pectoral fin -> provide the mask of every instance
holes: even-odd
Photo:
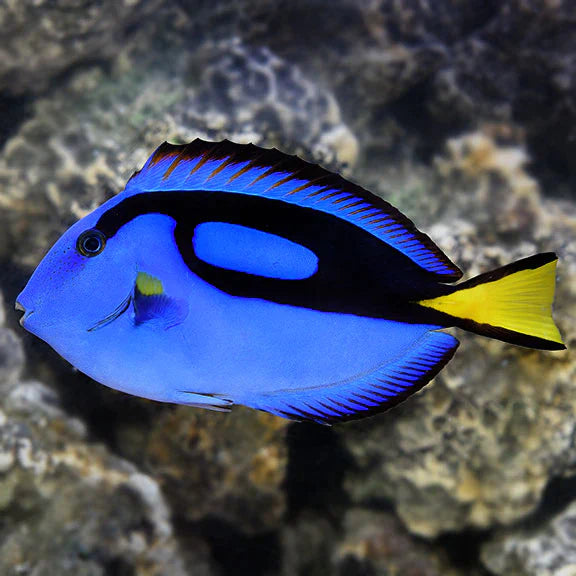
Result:
[[[144,272],[139,272],[137,278],[134,290],[134,295],[133,300],[136,326],[153,323],[160,325],[163,329],[168,329],[177,325],[184,321],[188,314],[188,305],[185,300],[171,297],[165,294],[161,280]]]

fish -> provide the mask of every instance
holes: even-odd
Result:
[[[459,283],[463,273],[414,223],[384,199],[326,169],[280,151],[227,141],[211,142],[198,139],[178,146],[164,142],[129,180],[125,189],[71,226],[44,256],[16,301],[24,328],[44,341],[80,371],[110,388],[148,399],[220,411],[242,405],[293,420],[330,424],[371,416],[394,407],[424,387],[452,358],[460,342],[445,328],[456,328],[524,347],[550,351],[566,349],[552,316],[557,258],[553,252],[539,253]]]

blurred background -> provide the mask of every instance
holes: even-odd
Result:
[[[147,576],[351,576],[576,575],[576,202],[576,4],[571,0],[125,0],[1,0],[0,5],[0,290],[3,302],[0,308],[0,575]],[[560,257],[555,315],[569,350],[562,353],[535,352],[460,333],[462,344],[456,358],[424,392],[390,413],[355,423],[329,427],[298,424],[240,408],[227,415],[149,402],[108,390],[75,371],[53,351],[18,326],[13,300],[44,253],[70,224],[119,191],[161,141],[183,143],[198,137],[275,146],[335,170],[389,200],[415,221],[470,276],[540,251],[556,251]]]

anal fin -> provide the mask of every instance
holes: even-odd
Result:
[[[284,390],[260,396],[249,404],[251,407],[290,419],[328,424],[362,418],[387,410],[400,403],[419,390],[435,377],[452,357],[459,344],[458,340],[447,333],[430,331],[422,337],[403,355],[381,366],[369,373],[356,378],[323,386],[294,390]]]

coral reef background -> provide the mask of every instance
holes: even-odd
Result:
[[[297,576],[472,575],[565,576],[576,575],[576,208],[576,4],[571,0],[280,0],[120,0],[6,0],[0,3],[0,322],[0,575],[225,576],[235,574]],[[12,301],[45,251],[71,223],[117,192],[161,141],[185,142],[198,137],[276,146],[339,171],[398,206],[470,276],[540,251],[557,251],[559,259],[556,317],[569,351],[553,354],[526,350],[460,333],[462,344],[455,359],[423,392],[394,411],[361,422],[329,428],[297,424],[240,408],[227,415],[153,403],[111,391],[89,380],[18,326]]]

